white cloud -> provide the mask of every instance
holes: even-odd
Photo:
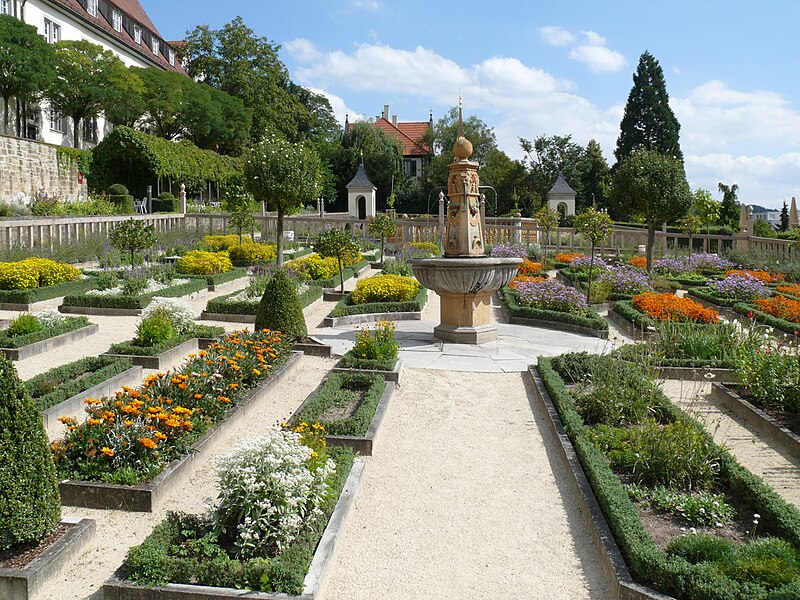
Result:
[[[559,26],[546,26],[538,29],[539,37],[548,44],[554,46],[562,46],[572,44],[575,40],[575,36],[567,30]]]
[[[585,43],[574,47],[570,50],[569,58],[586,64],[591,71],[598,74],[610,73],[618,71],[626,65],[625,57],[620,53],[606,47],[606,39],[594,31],[581,31],[585,39]]]
[[[377,11],[382,7],[382,3],[377,0],[348,0],[348,5],[353,8],[371,11]]]
[[[304,63],[313,62],[320,59],[322,55],[321,51],[309,40],[302,38],[297,38],[283,44],[283,48],[296,60]]]
[[[350,123],[367,119],[366,115],[361,114],[353,108],[348,106],[345,100],[339,96],[323,89],[308,87],[311,92],[325,96],[328,100],[335,116],[340,125],[344,123],[346,116]]]

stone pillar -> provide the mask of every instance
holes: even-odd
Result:
[[[443,191],[440,190],[439,194],[438,203],[439,217],[438,221],[439,223],[439,227],[440,247],[444,249],[445,241],[446,215],[446,210],[447,210],[445,198]]]
[[[456,143],[455,150],[456,160],[449,165],[448,194],[450,201],[448,211],[445,257],[475,257],[484,255],[484,245],[482,223],[480,212],[479,191],[478,164],[467,160],[472,151],[471,143],[462,136]]]
[[[185,215],[187,206],[186,191],[186,186],[182,183],[180,187],[179,198],[179,212]]]

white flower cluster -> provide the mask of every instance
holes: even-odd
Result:
[[[56,326],[65,320],[67,316],[60,314],[56,308],[46,308],[36,315],[37,318],[43,327],[47,328]]]
[[[219,478],[219,505],[215,513],[216,530],[233,538],[239,558],[264,557],[281,550],[296,537],[306,524],[321,514],[320,506],[328,490],[327,478],[335,471],[335,464],[330,459],[313,471],[308,466],[313,451],[301,443],[299,435],[274,427],[264,436],[244,441],[230,454],[215,459],[214,466]]]
[[[178,298],[158,297],[154,297],[148,305],[142,310],[142,321],[155,315],[159,315],[169,319],[176,331],[182,333],[188,330],[194,323],[195,315],[190,305],[184,300]]]
[[[161,283],[154,280],[150,279],[147,286],[140,294],[141,295],[151,294],[158,291],[171,287],[187,283],[191,280],[185,279],[174,279],[171,283],[167,284]],[[86,295],[97,296],[114,296],[121,295],[123,290],[122,285],[104,290],[91,289],[85,292]]]

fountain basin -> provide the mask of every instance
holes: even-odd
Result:
[[[517,258],[471,257],[414,259],[411,263],[415,276],[424,287],[432,290],[440,296],[440,325],[434,329],[434,337],[454,343],[477,344],[492,341],[497,338],[497,329],[491,318],[491,295],[510,282],[517,273],[517,266],[523,261]]]

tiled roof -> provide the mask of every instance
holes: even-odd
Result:
[[[556,181],[548,194],[561,194],[574,195],[577,193],[569,185],[566,181],[563,172],[559,171]]]
[[[404,156],[421,156],[426,154],[430,150],[422,143],[422,138],[429,128],[429,122],[398,122],[396,126],[382,116],[375,121],[374,125],[399,140],[402,145]]]
[[[371,188],[375,189],[374,185],[371,181],[366,173],[362,156],[362,159],[355,176],[346,186],[346,188]]]
[[[174,66],[169,63],[168,54],[169,44],[163,39],[143,8],[137,0],[98,0],[97,17],[90,15],[86,9],[86,0],[47,0],[50,4],[55,5],[71,13],[88,25],[98,29],[117,40],[143,58],[156,63],[163,69],[186,73],[176,56]],[[122,30],[118,32],[113,27],[113,12],[115,8],[123,14]],[[141,44],[134,42],[134,24],[138,24],[142,30],[142,37]],[[152,36],[159,40],[159,55],[153,54],[151,42]]]

